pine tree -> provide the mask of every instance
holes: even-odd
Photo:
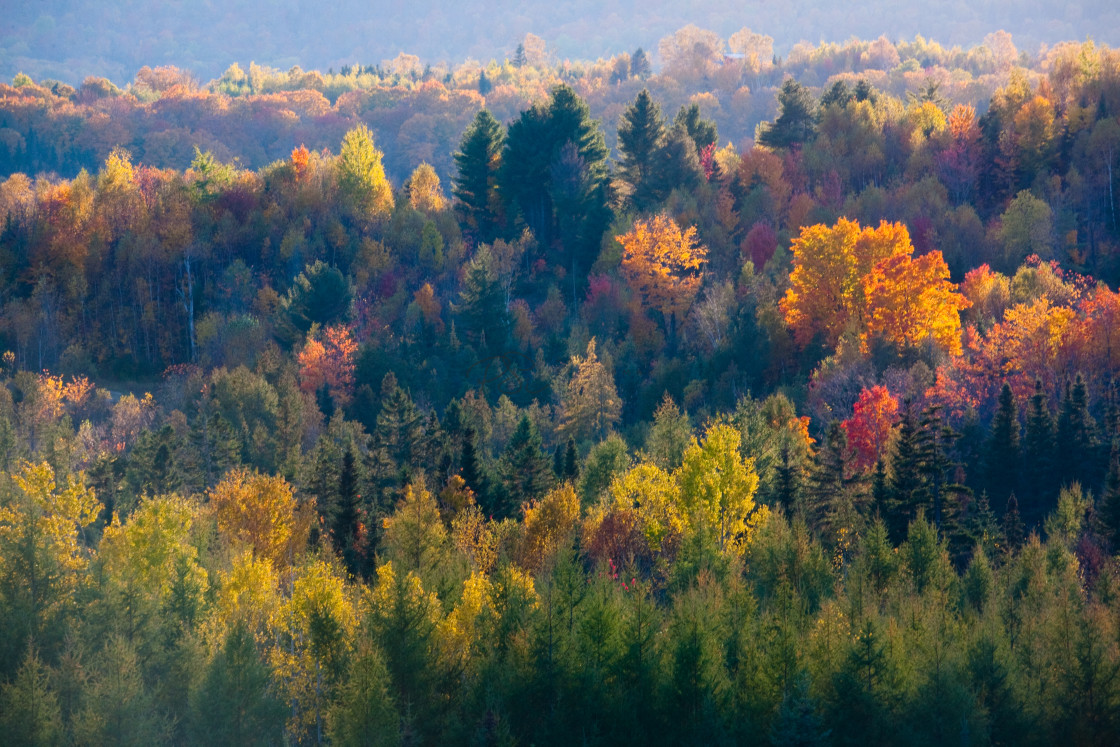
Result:
[[[639,79],[643,79],[649,76],[651,72],[651,67],[648,56],[640,46],[631,56],[630,67],[631,75]]]
[[[1109,467],[1105,483],[1105,488],[1097,515],[1103,530],[1102,534],[1110,543],[1114,551],[1120,547],[1120,440],[1114,439],[1110,450]]]
[[[1020,429],[1015,398],[1008,383],[1004,383],[999,395],[998,406],[992,425],[992,430],[987,449],[987,482],[989,495],[1001,502],[1005,500],[1006,496],[1017,489],[1017,479],[1020,472],[1020,456],[1019,441]]]
[[[1019,511],[1018,502],[1013,492],[1008,499],[1003,521],[1003,532],[1007,549],[1012,552],[1021,547],[1026,535],[1024,525]]]
[[[575,482],[578,480],[580,471],[578,454],[574,439],[569,437],[566,445],[563,471],[561,476],[563,480]]]
[[[1066,392],[1062,402],[1057,425],[1056,458],[1061,470],[1062,485],[1077,482],[1085,486],[1094,485],[1099,474],[1094,468],[1097,461],[1096,451],[1097,447],[1096,424],[1088,410],[1088,389],[1082,377],[1079,373],[1071,387],[1067,381]]]
[[[830,543],[837,541],[841,531],[854,528],[857,479],[852,476],[846,432],[835,419],[830,425],[824,442],[818,451],[808,490],[809,498],[805,519],[809,525],[828,539]]]
[[[778,118],[768,125],[763,125],[758,140],[760,144],[772,148],[783,149],[801,145],[811,140],[815,133],[815,108],[813,99],[808,89],[793,78],[787,78],[777,94],[780,112]]]
[[[503,134],[501,124],[485,109],[481,109],[463,134],[459,149],[454,155],[456,174],[453,180],[452,193],[456,201],[456,207],[464,224],[478,242],[488,242],[496,238],[499,220],[499,201],[497,195],[497,176],[500,168]],[[480,91],[485,73],[480,78]]]
[[[337,509],[335,513],[333,530],[332,534],[336,550],[342,554],[348,570],[355,575],[361,575],[364,570],[360,561],[360,550],[357,546],[358,538],[359,510],[360,497],[359,492],[359,477],[353,447],[349,446],[343,456],[339,478],[337,494]]]
[[[1036,379],[1034,391],[1030,399],[1023,442],[1023,482],[1025,501],[1022,509],[1027,522],[1032,525],[1037,524],[1045,513],[1042,502],[1044,497],[1056,491],[1054,460],[1054,424],[1041,381]]]
[[[191,723],[193,740],[198,744],[217,745],[229,744],[266,745],[281,741],[281,726],[285,707],[272,693],[271,672],[259,655],[253,636],[244,623],[238,622],[227,634],[223,645],[210,662],[197,689],[191,696],[192,716]]]
[[[662,163],[661,150],[666,137],[666,128],[659,104],[653,101],[647,89],[643,89],[621,116],[618,127],[618,144],[620,159],[617,173],[621,180],[631,186],[630,200],[637,212],[649,209],[665,196],[657,186],[660,180],[656,177],[656,171]]]
[[[680,108],[674,120],[674,127],[683,128],[693,143],[697,154],[703,152],[706,148],[715,144],[718,140],[718,135],[715,123],[711,120],[703,119],[698,104],[693,103]]]
[[[551,488],[554,481],[546,458],[543,452],[540,435],[536,427],[526,415],[521,418],[501,458],[501,470],[507,493],[505,506],[500,506],[494,516],[500,518],[512,516],[518,507],[542,496]]]

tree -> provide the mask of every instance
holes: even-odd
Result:
[[[620,419],[622,404],[614,386],[613,377],[596,355],[596,341],[593,337],[589,342],[583,357],[573,356],[571,360],[571,378],[566,386],[562,401],[562,430],[575,439],[596,438],[602,440]]]
[[[940,252],[935,250],[913,260],[908,254],[898,254],[881,260],[864,279],[864,295],[866,302],[864,340],[878,336],[902,347],[915,348],[928,340],[935,343],[955,356],[962,353],[960,311],[969,306],[969,302],[956,291],[956,285],[949,281],[949,271]]]
[[[1056,437],[1055,462],[1059,465],[1063,483],[1077,482],[1083,485],[1094,485],[1099,478],[1097,452],[1098,446],[1097,425],[1089,411],[1088,400],[1088,387],[1079,373],[1072,385],[1067,380],[1065,395],[1062,401],[1057,422]]]
[[[257,557],[271,561],[275,567],[282,568],[291,564],[295,556],[306,544],[313,506],[298,506],[291,486],[282,477],[262,475],[240,468],[232,471],[209,492],[209,501],[216,515],[219,531],[231,540],[245,543]]]
[[[882,222],[878,228],[860,228],[859,223],[842,218],[833,226],[816,225],[803,228],[791,245],[793,256],[793,270],[790,275],[790,286],[779,305],[799,344],[804,345],[820,334],[826,344],[834,345],[845,331],[862,331],[867,307],[864,281],[878,262],[900,255],[908,257],[913,251],[907,229],[901,224]]]
[[[495,353],[505,350],[512,327],[506,293],[503,289],[497,262],[490,247],[481,244],[468,264],[463,280],[458,310],[463,322],[463,329],[470,339],[484,351]]]
[[[37,464],[26,463],[12,476],[13,483],[0,498],[0,614],[7,632],[0,639],[0,672],[13,673],[31,644],[55,646],[61,641],[63,624],[74,608],[81,574],[89,560],[81,540],[84,529],[93,523],[102,508],[93,493],[81,483],[80,476],[72,476],[63,484],[57,484],[54,471],[46,462]]]
[[[340,270],[317,259],[313,264],[308,266],[296,277],[283,302],[289,322],[301,333],[307,333],[315,323],[325,327],[337,321],[346,321],[350,317],[352,297],[350,285]]]
[[[270,670],[261,659],[252,634],[244,622],[239,621],[227,632],[222,646],[213,656],[191,698],[192,711],[191,732],[196,743],[210,745],[237,744],[267,745],[279,741],[282,735],[281,725],[285,707],[274,695]]]
[[[300,386],[304,392],[314,394],[325,388],[336,406],[345,406],[350,400],[353,392],[355,363],[354,356],[358,346],[353,340],[349,327],[338,325],[327,328],[321,332],[313,327],[305,345],[298,355],[300,370]]]
[[[631,187],[630,199],[636,210],[641,211],[649,209],[663,197],[656,174],[660,161],[660,152],[666,137],[666,129],[659,105],[653,101],[647,89],[642,89],[633,102],[620,117],[618,128],[618,144],[620,158],[617,175]]]
[[[717,143],[718,137],[716,126],[714,121],[703,119],[700,110],[699,104],[693,103],[680,108],[674,120],[674,127],[682,129],[693,142],[697,154],[703,153],[706,149],[713,146]]]
[[[741,436],[737,430],[727,425],[713,425],[706,431],[702,442],[693,441],[686,451],[678,475],[681,488],[682,505],[691,531],[712,537],[721,553],[736,554],[740,553],[752,523],[759,521],[753,496],[759,485],[752,458],[744,459],[739,451]]]
[[[618,241],[623,247],[622,269],[630,285],[640,296],[645,304],[660,311],[671,336],[674,328],[674,321],[684,318],[703,281],[703,268],[707,260],[707,247],[695,245],[696,227],[690,227],[684,230],[671,218],[663,213],[648,220],[639,220],[629,232],[618,237]]]
[[[413,209],[428,213],[435,213],[444,209],[445,199],[440,184],[440,180],[433,167],[426,162],[422,162],[414,171],[406,183],[405,189],[408,195],[409,204]]]
[[[1020,474],[1020,429],[1015,398],[1008,383],[1004,383],[999,394],[998,408],[992,424],[992,429],[987,452],[987,468],[988,494],[991,499],[1003,502],[1009,494],[1016,492],[1018,475]]]
[[[1049,259],[1052,253],[1053,240],[1052,211],[1047,203],[1037,198],[1027,190],[1022,190],[1011,202],[1001,217],[999,232],[999,236],[1004,248],[1003,263],[1006,270],[1014,270],[1028,255],[1036,255],[1044,259]]]
[[[359,646],[347,675],[338,688],[338,697],[328,713],[328,734],[332,743],[352,747],[393,747],[400,743],[400,717],[389,689],[391,682],[384,659],[374,644],[364,640]]]
[[[897,419],[899,404],[885,386],[879,385],[861,390],[859,397],[853,408],[853,416],[841,424],[846,433],[848,444],[854,456],[853,468],[862,471],[866,471],[879,462],[884,455],[888,440]]]
[[[648,56],[640,46],[631,56],[630,63],[630,74],[634,77],[640,79],[645,79],[651,74],[651,67]]]
[[[452,192],[457,202],[456,206],[466,226],[480,242],[492,241],[496,236],[500,220],[497,181],[500,169],[503,134],[501,126],[488,110],[482,108],[462,136],[459,149],[454,155],[456,171]]]
[[[407,485],[394,513],[384,520],[386,556],[396,563],[397,567],[408,568],[410,573],[415,573],[422,578],[434,570],[444,558],[447,548],[447,534],[440,515],[437,503],[422,481],[418,480]]]
[[[692,435],[692,428],[687,414],[681,411],[667,392],[654,415],[654,420],[647,437],[646,449],[655,464],[667,471],[672,472],[680,466]]]
[[[567,85],[553,87],[549,102],[531,107],[509,126],[502,157],[499,187],[509,205],[524,221],[541,247],[550,248],[557,237],[563,239],[561,247],[573,276],[577,274],[576,268],[588,268],[598,252],[601,237],[610,220],[607,160],[609,153],[600,124],[591,119],[588,105]]]
[[[777,95],[780,112],[778,118],[772,123],[762,125],[757,139],[760,145],[777,149],[786,149],[801,145],[811,140],[815,133],[814,101],[808,89],[791,77],[785,80]]]
[[[517,508],[536,500],[552,487],[554,481],[552,472],[542,448],[542,439],[536,427],[527,415],[523,414],[501,457],[500,468],[506,490],[507,503],[493,512],[496,517],[503,518],[514,515]]]
[[[391,187],[386,178],[382,162],[382,152],[375,147],[371,131],[363,124],[348,131],[343,139],[338,158],[339,186],[344,196],[359,217],[366,219],[376,219],[388,216],[394,207],[394,200]]]
[[[29,649],[20,668],[11,681],[0,684],[0,725],[7,740],[11,740],[13,744],[32,745],[37,746],[63,743],[62,717],[58,696],[50,686],[49,673],[34,649]]]

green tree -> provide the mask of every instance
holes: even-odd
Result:
[[[454,155],[456,170],[452,192],[456,200],[456,205],[463,222],[478,242],[489,242],[496,238],[500,220],[500,208],[497,190],[497,180],[501,165],[501,154],[504,137],[500,123],[485,109],[481,109],[463,134],[459,149]]]
[[[716,124],[710,120],[703,119],[700,110],[699,104],[693,103],[680,108],[674,120],[674,127],[682,128],[693,142],[696,153],[701,153],[707,148],[716,144],[718,139]]]
[[[215,745],[242,744],[265,745],[280,742],[285,706],[274,696],[270,670],[262,661],[252,634],[243,622],[238,622],[226,635],[223,645],[213,656],[191,698],[192,713],[191,724],[192,739],[198,744]]]
[[[1006,501],[1007,496],[1017,490],[1021,456],[1019,446],[1020,429],[1015,398],[1008,383],[1004,383],[999,395],[998,406],[993,422],[986,455],[987,493],[993,499],[999,501],[998,505]]]
[[[390,678],[383,658],[372,642],[364,641],[359,646],[346,677],[338,689],[338,696],[328,715],[328,735],[332,743],[352,747],[392,747],[400,743],[400,718],[389,690]]]
[[[523,414],[503,453],[499,467],[505,487],[505,506],[495,506],[494,516],[499,519],[513,516],[519,507],[541,497],[553,486],[554,480],[548,460],[542,448],[542,441],[539,431],[527,415]]]
[[[641,212],[650,209],[664,196],[658,188],[656,173],[661,163],[661,151],[667,132],[659,104],[654,102],[647,89],[643,89],[621,116],[618,127],[618,146],[620,154],[618,176],[631,187],[630,199],[635,209]]]
[[[34,746],[63,744],[62,715],[57,694],[51,689],[49,673],[34,649],[29,649],[23,662],[12,681],[0,685],[0,726],[5,740],[13,744]]]
[[[758,139],[759,143],[770,148],[783,149],[804,144],[813,138],[815,121],[814,102],[808,89],[793,78],[786,78],[777,95],[780,112],[778,118],[772,123],[762,125]]]

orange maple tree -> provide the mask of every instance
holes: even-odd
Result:
[[[868,339],[877,335],[901,346],[914,347],[930,338],[953,355],[961,355],[960,311],[971,305],[949,280],[949,270],[939,251],[933,251],[914,259],[908,254],[897,254],[877,263],[863,282],[866,307],[865,315],[866,329],[862,337],[865,346]]]
[[[702,269],[707,261],[707,247],[696,244],[696,227],[683,229],[669,216],[661,213],[648,220],[638,220],[630,231],[616,238],[624,248],[622,269],[630,285],[640,296],[644,304],[661,311],[671,334],[674,319],[679,320],[688,311],[703,280]]]
[[[355,367],[354,358],[358,345],[353,339],[350,329],[343,324],[326,328],[321,332],[313,328],[303,349],[298,356],[300,368],[300,386],[303,391],[314,393],[325,385],[331,397],[340,404],[348,402],[353,392]]]

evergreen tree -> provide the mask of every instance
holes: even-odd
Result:
[[[494,516],[501,518],[512,516],[518,507],[541,497],[552,487],[554,480],[547,460],[542,449],[541,437],[535,425],[526,415],[521,418],[501,458],[501,469],[506,491],[507,505],[499,507]]]
[[[505,350],[508,344],[512,323],[508,308],[508,300],[500,278],[496,260],[489,246],[481,245],[468,264],[464,275],[458,311],[464,333],[476,346],[480,353],[497,354]]]
[[[1020,513],[1017,499],[1013,492],[1008,499],[1003,521],[1003,533],[1008,551],[1016,551],[1022,544],[1026,536],[1024,525]]]
[[[777,95],[780,113],[774,122],[763,126],[758,137],[758,143],[771,148],[782,149],[801,145],[812,139],[815,133],[815,106],[809,90],[791,77],[786,79]]]
[[[552,89],[550,100],[527,109],[510,125],[504,147],[499,181],[501,193],[530,230],[539,245],[549,249],[558,237],[568,240],[560,248],[564,256],[561,260],[574,275],[587,270],[598,253],[602,234],[611,221],[607,163],[609,153],[600,125],[590,117],[588,105],[567,85],[558,85]]]
[[[1007,495],[1017,490],[1017,479],[1020,472],[1020,458],[1019,441],[1020,429],[1015,398],[1008,383],[1004,383],[999,395],[998,406],[992,425],[992,430],[987,449],[987,482],[989,495],[1001,502],[1005,500]]]
[[[501,124],[485,109],[481,109],[463,134],[459,149],[454,155],[456,171],[451,192],[456,200],[456,207],[465,226],[478,242],[488,242],[496,238],[499,220],[499,201],[497,195],[497,176],[500,168],[503,134]],[[486,76],[482,73],[480,88]]]
[[[579,468],[578,455],[574,439],[569,437],[566,445],[563,469],[561,475],[561,479],[574,482],[578,480],[580,470]]]
[[[1068,382],[1057,422],[1056,457],[1060,470],[1062,485],[1077,482],[1085,486],[1095,485],[1100,473],[1095,467],[1097,463],[1097,443],[1096,424],[1089,412],[1087,386],[1079,373],[1071,387]]]
[[[1054,423],[1041,381],[1036,379],[1034,391],[1030,399],[1023,442],[1023,484],[1025,500],[1022,510],[1026,521],[1031,525],[1039,523],[1045,513],[1043,506],[1043,497],[1056,492],[1054,461]]]
[[[815,464],[809,484],[809,499],[805,518],[808,524],[827,538],[830,544],[839,541],[842,530],[853,530],[856,516],[856,501],[857,479],[852,476],[846,432],[835,419],[830,425],[822,447],[817,452]]]
[[[631,76],[641,79],[647,78],[651,72],[651,67],[648,56],[640,46],[631,56],[630,67]]]
[[[51,745],[64,743],[61,711],[58,696],[50,687],[49,672],[33,649],[29,649],[22,664],[12,681],[0,684],[0,729],[5,742],[15,745]]]
[[[621,116],[618,127],[618,144],[620,159],[617,173],[620,179],[631,187],[630,200],[636,210],[647,211],[663,198],[656,172],[661,164],[661,149],[666,137],[666,128],[659,104],[653,101],[647,89],[643,89]]]
[[[362,575],[365,570],[361,561],[361,548],[357,547],[358,540],[359,508],[360,497],[359,492],[359,478],[356,460],[352,445],[346,449],[343,456],[339,478],[337,497],[337,504],[332,535],[336,550],[341,553],[347,568],[353,575]]]
[[[693,143],[697,154],[701,153],[708,147],[716,144],[718,140],[718,135],[715,123],[711,120],[703,119],[698,104],[694,103],[681,107],[674,120],[674,127],[682,128],[687,134]]]
[[[473,429],[466,427],[463,432],[460,462],[460,475],[466,485],[476,496],[480,502],[484,502],[487,489],[484,471],[477,450],[476,438]]]
[[[283,704],[272,693],[270,670],[261,659],[252,635],[244,623],[238,622],[227,634],[223,645],[207,666],[203,679],[191,698],[192,712],[191,722],[193,741],[198,744],[215,745],[265,745],[280,742],[282,735],[280,727],[285,709]]]
[[[1120,440],[1113,440],[1109,461],[1109,467],[1105,482],[1105,486],[1097,516],[1100,522],[1103,536],[1109,541],[1114,551],[1120,547]]]

